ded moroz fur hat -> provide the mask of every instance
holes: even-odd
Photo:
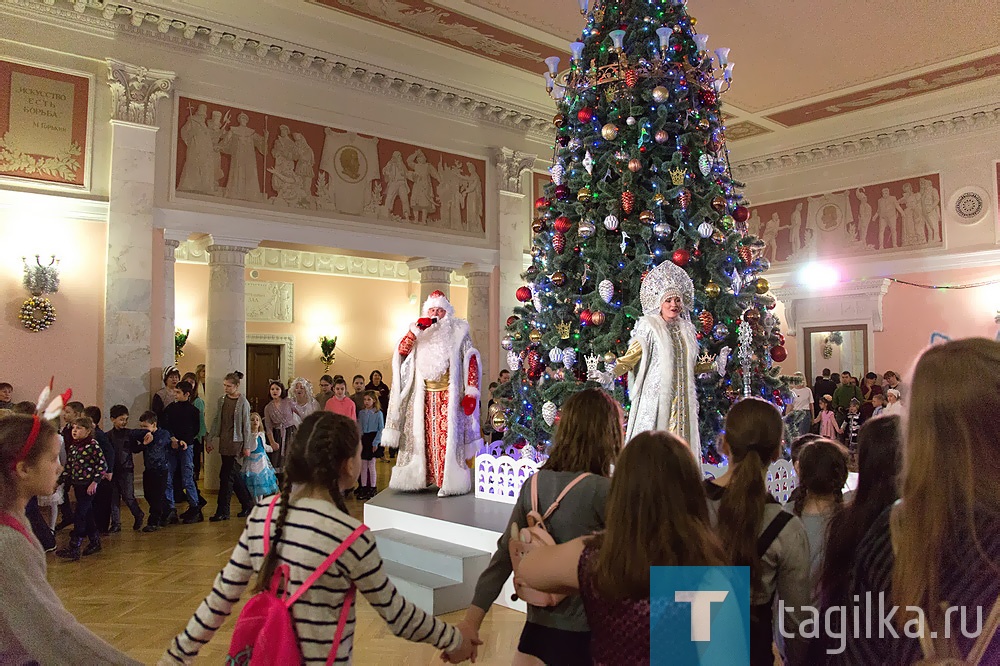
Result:
[[[444,309],[448,316],[454,316],[454,308],[443,292],[439,290],[434,290],[427,298],[423,305],[422,312],[424,316],[428,316],[428,311],[432,308],[438,307]]]

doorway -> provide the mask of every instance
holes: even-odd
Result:
[[[264,408],[270,400],[269,389],[269,384],[271,380],[280,378],[280,368],[281,346],[276,344],[247,344],[246,349],[247,358],[246,362],[247,372],[246,383],[244,391],[253,411],[263,415]]]
[[[869,349],[868,344],[868,326],[864,324],[803,328],[803,334],[807,352],[805,356],[805,370],[807,382],[812,383],[820,368],[829,367],[833,372],[850,371],[853,376],[861,378],[868,372]]]

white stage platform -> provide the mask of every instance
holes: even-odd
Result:
[[[490,500],[478,499],[471,493],[463,496],[439,498],[436,489],[412,493],[402,493],[387,489],[364,504],[364,521],[372,532],[393,529],[486,552],[492,555],[502,532],[508,529],[512,505]],[[523,601],[511,601],[514,591],[511,577],[505,585],[496,603],[523,612],[527,611]]]

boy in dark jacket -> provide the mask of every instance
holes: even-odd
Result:
[[[201,510],[198,491],[194,479],[194,443],[200,431],[200,412],[191,401],[194,388],[189,382],[181,381],[175,388],[175,400],[164,409],[162,422],[165,429],[171,433],[171,457],[177,461],[182,486],[186,492],[189,510],[179,517],[186,524],[200,522],[204,519]],[[168,503],[171,508],[171,520],[175,514],[170,494],[175,484],[168,473]]]
[[[142,532],[153,532],[166,525],[170,511],[167,504],[168,454],[171,444],[171,437],[168,431],[158,427],[158,418],[154,412],[148,411],[142,414],[140,418],[141,429],[133,432],[143,436],[136,444],[137,448],[143,452],[144,465],[143,480],[144,493],[150,508],[149,520]]]
[[[95,425],[93,436],[103,453],[107,470],[103,479],[98,482],[97,491],[94,496],[94,513],[97,526],[101,534],[105,536],[110,532],[112,481],[115,459],[114,449],[106,432],[101,428],[102,418],[102,412],[98,406],[87,406],[83,414],[91,419]]]
[[[114,462],[111,481],[111,532],[119,532],[121,528],[120,505],[123,500],[134,518],[133,531],[141,530],[145,515],[136,501],[134,490],[134,466],[133,453],[138,451],[137,443],[147,432],[128,429],[129,412],[125,406],[120,404],[112,407],[110,413],[113,427],[108,436],[114,450]]]

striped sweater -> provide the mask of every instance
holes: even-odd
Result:
[[[305,663],[326,663],[345,596],[351,580],[386,622],[395,635],[411,641],[429,643],[444,651],[452,651],[461,646],[462,636],[454,627],[424,612],[402,597],[386,576],[376,544],[369,532],[364,532],[315,584],[290,608]],[[165,656],[178,663],[190,663],[228,617],[249,583],[263,566],[263,529],[269,497],[254,508],[229,562],[216,578],[212,590],[199,607],[183,632],[174,638]],[[328,501],[309,498],[294,499],[278,548],[281,561],[291,568],[291,590],[296,589],[361,523],[338,509]],[[335,663],[350,664],[355,630],[355,610],[352,606]],[[276,507],[273,519],[275,524],[282,508]]]

